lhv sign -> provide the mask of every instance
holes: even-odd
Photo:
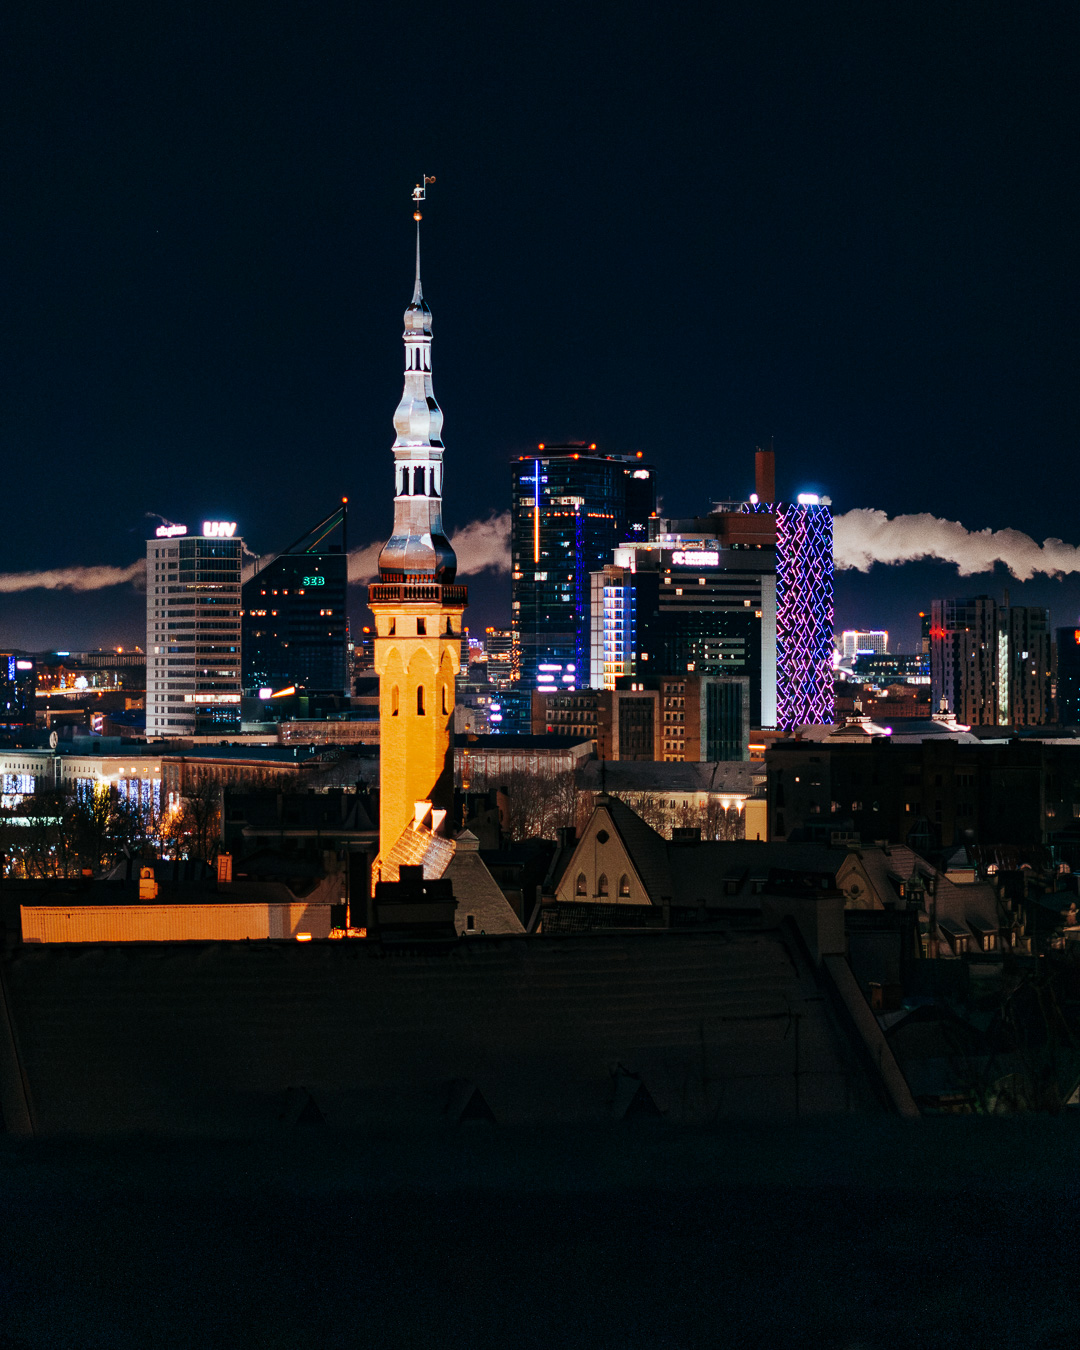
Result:
[[[206,521],[203,524],[203,537],[233,538],[237,527],[236,522]]]

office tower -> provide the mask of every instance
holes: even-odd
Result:
[[[590,574],[611,561],[614,546],[628,540],[645,541],[655,502],[654,470],[638,456],[599,453],[595,444],[540,445],[536,455],[521,458],[513,464],[512,549],[512,627],[520,677],[528,689],[552,683],[570,689],[586,683],[589,669]]]
[[[883,655],[888,654],[888,632],[883,630],[846,630],[841,634],[840,655],[842,659],[853,659],[859,656],[868,654]]]
[[[1012,726],[1043,725],[1052,720],[1051,680],[1052,672],[1049,610],[1040,607],[1010,606],[1007,595],[998,615],[998,724]]]
[[[592,576],[593,620],[591,651],[591,684],[612,690],[627,678],[706,676],[747,678],[748,717],[757,725],[772,725],[775,719],[775,556],[770,535],[758,548],[735,546],[723,536],[724,520],[712,518],[712,535],[692,527],[709,523],[701,521],[657,521],[658,538],[648,544],[622,546],[615,551],[618,561]]]
[[[754,725],[774,726],[776,719],[776,520],[764,507],[772,494],[773,452],[758,450],[755,462],[756,491],[749,502],[717,503],[707,516],[679,520],[653,519],[649,542],[624,544],[615,551],[614,562],[593,575],[590,675],[593,686],[614,689],[628,678],[703,676],[747,680],[747,716]]]
[[[776,504],[773,509],[776,522],[777,727],[786,730],[801,725],[830,725],[834,719],[832,648],[833,606],[833,536],[831,511],[808,494],[793,504]]]
[[[444,530],[442,518],[443,465],[442,414],[434,397],[431,372],[432,323],[430,310],[423,298],[420,275],[419,212],[417,208],[416,269],[413,297],[405,313],[405,386],[394,419],[397,435],[394,443],[395,489],[393,534],[379,555],[379,580],[369,585],[369,604],[375,618],[375,666],[380,682],[380,856],[385,857],[414,819],[416,802],[429,800],[440,814],[453,806],[452,727],[456,676],[460,668],[463,611],[467,602],[466,587],[455,584],[456,557]],[[422,200],[423,188],[417,187],[416,200]]]
[[[998,720],[998,615],[996,602],[988,595],[969,598],[934,601],[931,610],[930,642],[932,707],[937,711],[943,704],[964,725],[996,725]]]
[[[348,663],[346,500],[340,506],[256,573],[242,587],[242,682],[245,692],[253,696],[263,689],[278,691],[293,685],[309,693],[351,693]],[[327,544],[328,536],[340,529],[340,543]]]
[[[1063,726],[1080,726],[1080,628],[1056,628],[1056,665],[1057,719]]]
[[[518,677],[514,667],[514,652],[513,635],[511,629],[498,629],[490,627],[485,630],[484,647],[489,682],[499,689],[509,688]]]
[[[241,661],[241,592],[242,540],[235,535],[236,522],[204,521],[201,534],[189,535],[186,526],[161,526],[147,545],[146,738],[151,739],[198,736],[222,736],[240,731]]]
[[[23,652],[0,652],[0,731],[21,731],[33,728],[36,724],[36,702],[37,680],[35,659]]]

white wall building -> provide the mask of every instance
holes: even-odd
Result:
[[[845,630],[841,635],[841,646],[840,655],[842,659],[851,659],[861,654],[884,655],[888,653],[888,632],[884,630]]]
[[[202,534],[188,534],[186,526],[162,526],[147,544],[146,736],[148,740],[203,735],[228,735],[240,732],[241,658],[241,590],[242,540],[235,535],[236,522],[204,522]]]

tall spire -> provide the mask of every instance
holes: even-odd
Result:
[[[415,282],[412,299],[404,315],[405,372],[403,393],[394,416],[395,504],[394,531],[379,557],[380,576],[385,580],[402,576],[452,583],[456,572],[456,558],[444,532],[441,509],[443,482],[442,413],[434,396],[431,373],[432,314],[423,298],[420,274],[420,203],[426,199],[426,186],[435,179],[427,176],[412,192],[417,233]]]

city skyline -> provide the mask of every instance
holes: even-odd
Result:
[[[12,511],[0,550],[0,642],[31,648],[135,644],[145,603],[129,582],[91,593],[23,588],[16,575],[82,567],[129,569],[143,551],[149,516],[234,518],[255,552],[272,553],[344,495],[354,503],[353,539],[375,548],[385,541],[398,315],[410,242],[400,231],[401,186],[426,170],[439,178],[426,245],[427,285],[440,314],[439,357],[448,449],[461,469],[445,500],[451,534],[508,509],[511,459],[543,441],[582,439],[654,462],[665,515],[688,515],[749,491],[749,451],[775,436],[780,496],[825,492],[839,519],[861,508],[1072,541],[1075,328],[1069,234],[1071,187],[1060,173],[1076,114],[1066,100],[1059,11],[1024,18],[982,7],[982,47],[971,57],[963,24],[938,17],[925,32],[914,17],[886,35],[870,17],[811,21],[794,6],[736,19],[608,28],[600,56],[598,17],[576,16],[573,36],[592,64],[552,65],[545,34],[507,18],[487,45],[484,93],[451,98],[449,68],[472,69],[465,32],[432,12],[415,34],[430,86],[425,108],[399,105],[393,25],[329,12],[312,21],[271,4],[258,28],[227,15],[185,22],[163,15],[73,17],[68,27],[28,22],[21,46],[54,54],[48,70],[27,60],[4,71],[16,117],[8,157],[17,191],[5,217],[6,284],[0,403]],[[1080,613],[1080,575],[1018,583],[1003,567],[964,576],[942,561],[836,572],[836,627],[886,627],[910,650],[919,612],[936,598],[1011,591],[1014,603],[1050,606],[1055,626]],[[472,631],[508,622],[509,574],[470,575]],[[350,601],[354,625],[365,610],[359,583]],[[686,390],[708,415],[686,419]],[[40,466],[54,470],[41,497]]]

